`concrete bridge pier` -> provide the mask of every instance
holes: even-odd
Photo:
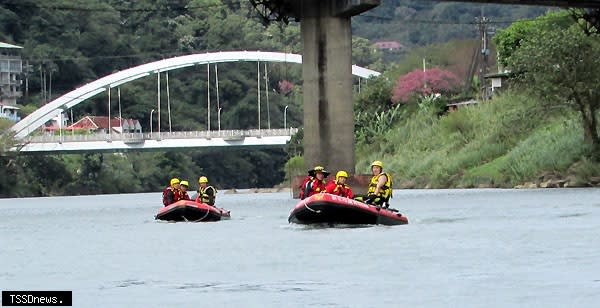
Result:
[[[292,18],[300,21],[303,46],[303,83],[304,105],[304,156],[307,169],[316,165],[323,165],[332,172],[342,169],[354,174],[355,170],[354,143],[354,124],[352,96],[352,50],[351,17],[378,6],[382,0],[250,0],[267,22],[273,20],[286,21]]]
[[[304,139],[304,156],[307,169],[317,165],[323,165],[332,172],[343,169],[351,174],[355,174],[354,135],[354,117],[352,97],[352,44],[351,17],[379,5],[380,0],[305,0],[296,2],[283,0],[300,20],[303,46]]]
[[[307,169],[317,165],[324,165],[331,173],[343,169],[353,174],[355,170],[354,142],[354,119],[353,115],[351,59],[352,49],[351,16],[336,15],[334,11],[333,0],[327,1],[314,1],[312,5],[303,4],[301,15],[301,28],[303,47],[304,138],[304,156]]]

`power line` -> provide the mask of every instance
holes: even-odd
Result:
[[[19,7],[26,8],[31,8],[68,11],[93,12],[111,12],[115,11],[120,12],[148,12],[171,11],[184,11],[204,9],[215,7],[221,7],[230,4],[240,4],[242,0],[233,0],[225,1],[222,3],[217,3],[192,6],[179,6],[156,8],[134,8],[116,7],[98,6],[94,7],[84,6],[58,5],[34,3],[23,3],[22,1],[8,0],[0,1],[0,5],[5,6]]]
[[[38,58],[32,57],[27,60],[34,61],[53,61],[57,62],[66,61],[78,61],[94,59],[108,59],[131,58],[138,58],[150,56],[162,56],[162,58],[166,57],[184,55],[188,53],[178,52],[167,53],[157,52],[150,53],[140,53],[124,55],[116,55],[98,56],[84,57],[86,56],[72,57],[48,57]]]
[[[364,17],[369,18],[392,21],[396,21],[415,24],[442,25],[477,25],[480,24],[476,21],[472,21],[466,22],[450,20],[428,19],[402,19],[391,17],[379,15],[366,14],[362,14],[355,17],[356,18]],[[517,22],[524,22],[540,20],[557,20],[564,19],[567,17],[557,16],[539,16],[539,17],[519,19],[505,20],[488,20],[486,24],[511,24]]]

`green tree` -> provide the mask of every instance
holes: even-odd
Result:
[[[361,91],[355,97],[354,109],[367,113],[373,113],[391,108],[393,104],[391,100],[393,84],[390,80],[392,80],[386,75],[381,75],[377,77],[373,77],[364,82],[365,85],[361,87]]]
[[[6,119],[0,119],[0,174],[3,174],[0,178],[0,197],[14,197],[14,189],[17,184],[16,167],[15,161],[16,159],[16,154],[10,152],[10,150],[16,143],[10,130],[10,126],[14,123]]]
[[[353,64],[364,67],[368,67],[375,70],[383,70],[383,56],[382,52],[378,49],[367,39],[356,36],[352,38],[352,52]]]
[[[493,38],[497,48],[500,61],[500,64],[504,66],[508,65],[508,60],[513,54],[525,41],[528,38],[540,35],[544,32],[551,31],[557,29],[565,29],[569,27],[573,24],[573,19],[567,11],[559,11],[557,12],[551,12],[541,17],[531,20],[526,20],[515,22],[505,29],[499,30]]]
[[[511,33],[512,28],[507,29],[505,35],[497,39],[499,45],[513,45],[512,47],[502,46],[502,50],[510,50],[503,55],[508,66],[516,75],[515,79],[523,87],[534,92],[543,98],[549,108],[564,107],[572,109],[579,113],[582,121],[584,132],[584,140],[592,146],[597,157],[600,147],[600,139],[597,128],[597,118],[600,107],[600,42],[596,34],[586,35],[577,23],[571,22],[570,26],[557,26],[556,19],[542,18],[555,26],[550,26],[546,23],[530,23],[531,28],[525,30],[523,23],[514,26],[523,37],[514,45],[517,34]]]

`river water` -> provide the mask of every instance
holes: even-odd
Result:
[[[232,211],[232,220],[210,223],[168,223],[155,221],[153,217],[160,204],[161,193],[65,197],[0,199],[0,290],[73,290],[73,306],[81,307],[455,307],[598,307],[600,300],[600,189],[510,190],[399,190],[394,192],[393,206],[398,208],[411,220],[408,225],[353,228],[315,228],[288,224],[287,217],[295,202],[288,193],[220,194],[217,204]]]

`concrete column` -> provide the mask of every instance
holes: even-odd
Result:
[[[302,7],[301,27],[303,47],[303,75],[304,113],[304,156],[307,169],[317,165],[322,165],[332,173],[342,169],[352,174],[355,170],[354,141],[354,119],[353,115],[351,57],[352,52],[351,39],[351,21],[349,16],[335,16],[331,13],[332,9],[332,0],[327,1],[316,1]]]

